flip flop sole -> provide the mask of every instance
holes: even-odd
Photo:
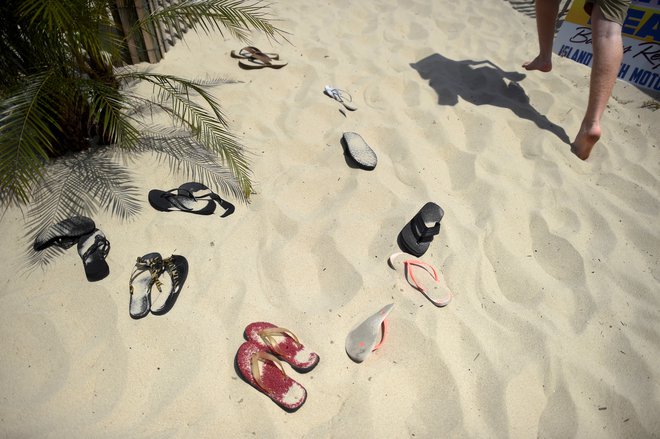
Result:
[[[255,59],[251,58],[245,58],[243,59],[239,59],[239,65],[247,69],[254,69],[269,68],[278,69],[284,67],[289,63],[285,62],[276,60],[270,64],[266,64]]]
[[[131,276],[129,287],[132,291],[130,295],[129,306],[129,315],[134,319],[139,319],[145,317],[150,312],[151,298],[152,278],[149,269],[138,270],[137,263],[136,268]],[[156,252],[146,254],[140,258],[143,261],[155,260],[158,264],[162,264],[162,256]]]
[[[385,339],[386,332],[383,327],[384,323],[394,304],[392,303],[384,307],[363,322],[355,326],[349,333],[345,342],[345,349],[349,357],[355,362],[360,363],[364,361],[372,351],[376,350]]]
[[[234,365],[238,375],[244,381],[260,392],[267,396],[275,403],[286,411],[291,413],[297,411],[305,403],[307,396],[307,392],[305,388],[297,382],[284,374],[273,363],[266,363],[262,365],[261,371],[263,383],[269,390],[262,389],[257,383],[252,374],[251,364],[252,360],[252,356],[263,350],[260,346],[253,342],[247,341],[240,346],[235,356]]]
[[[373,170],[377,164],[377,157],[375,153],[358,133],[351,132],[347,132],[343,134],[342,139],[345,149],[353,160],[357,163],[360,168],[367,170]]]
[[[189,267],[187,259],[185,257],[178,255],[173,255],[168,259],[171,259],[171,263],[175,266],[178,274],[178,277],[175,281],[166,269],[161,276],[167,275],[170,278],[168,284],[170,285],[169,290],[163,301],[160,297],[152,298],[150,307],[153,315],[163,315],[170,311],[175,304],[186,280],[188,275]]]
[[[95,282],[103,279],[109,275],[110,270],[106,260],[107,255],[110,249],[110,245],[104,234],[96,228],[93,232],[80,238],[77,249],[78,253],[82,260],[86,276],[89,282]]]

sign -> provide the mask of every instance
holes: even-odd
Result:
[[[660,91],[660,0],[632,0],[627,16],[622,27],[622,32],[624,51],[624,57],[617,77],[641,88]],[[593,58],[590,16],[584,11],[585,0],[574,0],[572,5],[556,37],[553,49],[560,56],[568,58],[585,65],[591,66]]]

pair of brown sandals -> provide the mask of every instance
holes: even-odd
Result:
[[[256,69],[269,67],[270,68],[278,69],[287,65],[287,62],[280,60],[279,54],[275,53],[265,53],[253,46],[246,46],[238,51],[234,50],[231,51],[231,57],[239,59],[239,65],[244,68],[249,69]]]

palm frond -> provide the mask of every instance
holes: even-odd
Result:
[[[244,202],[248,201],[243,186],[233,173],[219,163],[216,155],[203,146],[190,133],[183,131],[169,130],[166,134],[153,135],[144,138],[143,148],[154,152],[158,160],[167,162],[172,172],[181,173],[189,180],[201,182],[221,192],[226,195],[230,195]]]
[[[116,88],[98,81],[89,80],[85,84],[89,91],[90,117],[91,124],[99,124],[102,132],[114,143],[118,144],[125,148],[129,149],[137,145],[140,138],[140,134],[133,123],[137,120],[130,114],[130,108],[128,104],[129,99],[125,96]]]
[[[53,72],[45,72],[30,76],[23,87],[17,89],[3,100],[0,109],[0,191],[9,190],[23,200],[27,200],[30,185],[36,182],[41,176],[41,168],[48,157],[47,153],[56,137],[55,132],[59,127],[59,123],[55,116],[57,106],[49,89],[52,83]]]
[[[148,30],[150,25],[156,24],[168,27],[177,28],[179,23],[183,18],[194,31],[207,33],[216,30],[223,34],[224,29],[241,41],[248,41],[249,30],[257,30],[262,32],[268,37],[274,39],[278,36],[286,40],[286,33],[273,24],[275,20],[270,17],[269,5],[258,0],[250,3],[239,0],[186,0],[177,4],[173,4],[155,12],[137,22],[132,32],[139,30]]]
[[[252,190],[250,179],[251,172],[248,161],[244,153],[245,149],[232,134],[227,131],[228,125],[217,101],[212,95],[205,90],[206,85],[205,81],[194,81],[170,75],[136,72],[130,74],[152,84],[156,87],[156,97],[153,103],[170,114],[176,122],[189,128],[198,142],[219,155],[222,161],[230,170],[241,184],[245,197],[249,197]],[[191,99],[191,93],[197,94],[210,109],[211,113],[205,108]]]
[[[18,13],[20,17],[25,19],[30,29],[30,34],[41,33],[56,44],[47,44],[51,48],[61,45],[65,46],[65,50],[77,60],[75,67],[79,68],[90,62],[100,65],[107,64],[103,57],[103,52],[109,52],[113,55],[117,55],[121,42],[112,30],[115,26],[108,13],[106,1],[70,0],[21,0],[19,4]]]

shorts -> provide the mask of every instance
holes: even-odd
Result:
[[[627,11],[632,0],[586,0],[584,7],[585,11],[590,15],[595,4],[599,5],[605,19],[623,25],[627,15]]]

